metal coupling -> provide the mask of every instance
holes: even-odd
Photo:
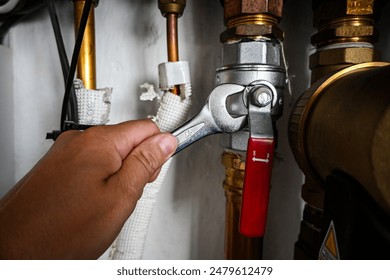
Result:
[[[271,84],[276,90],[276,94],[273,98],[273,105],[271,109],[272,120],[274,121],[281,116],[283,108],[283,92],[286,81],[286,76],[282,56],[281,43],[275,39],[268,39],[266,40],[258,40],[244,41],[232,43],[225,43],[223,47],[223,67],[219,68],[216,75],[217,85],[228,83],[239,84],[245,86],[251,85],[253,82],[261,80]],[[236,143],[242,143],[242,141],[233,141]]]
[[[223,43],[243,39],[245,38],[258,39],[262,37],[275,38],[282,40],[283,38],[283,32],[278,28],[278,24],[282,15],[283,1],[281,0],[224,0],[224,20],[227,30],[222,33],[219,40]]]
[[[182,15],[186,6],[186,0],[158,0],[158,7],[160,10],[162,15],[166,18],[167,14],[176,14],[178,18],[179,17]]]

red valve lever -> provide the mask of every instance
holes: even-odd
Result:
[[[240,233],[249,237],[260,237],[264,235],[267,215],[269,195],[272,168],[272,164],[274,152],[274,138],[249,138],[246,162],[244,182],[242,203],[240,223]]]

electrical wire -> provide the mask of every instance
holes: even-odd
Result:
[[[62,107],[60,127],[61,127],[61,131],[65,131],[67,127],[66,124],[67,109],[68,107],[67,105],[69,102],[71,91],[76,70],[77,63],[83,39],[84,33],[87,23],[90,11],[92,4],[92,0],[86,0],[82,14],[77,34],[69,72],[67,78],[64,96]]]
[[[65,47],[59,22],[55,6],[53,0],[46,0],[46,4],[48,9],[52,25],[55,37],[63,75],[64,83],[65,86],[67,80],[67,76],[69,72],[69,62],[67,56]],[[70,96],[70,101],[67,105],[67,114],[66,119],[78,124],[78,109],[77,100],[74,88],[73,83],[72,84]]]

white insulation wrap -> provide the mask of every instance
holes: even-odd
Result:
[[[168,90],[176,85],[190,84],[189,67],[187,61],[179,61],[175,62],[168,62],[159,64],[158,68],[159,76],[159,86],[161,90]]]
[[[78,105],[79,123],[85,125],[102,125],[107,124],[110,111],[111,104],[111,100],[112,88],[106,88],[94,90],[88,89],[85,88],[82,81],[77,79],[74,82],[75,91]]]
[[[149,225],[151,220],[153,209],[157,199],[157,196],[172,159],[169,159],[162,168],[158,178],[153,182],[146,185],[142,197],[138,202],[135,210],[125,224],[116,240],[112,246],[109,258],[122,260],[129,259],[142,259],[146,239]],[[189,78],[181,81],[186,83],[180,86],[181,92],[180,96],[175,95],[168,91],[164,93],[160,101],[160,106],[154,119],[161,131],[166,132],[172,131],[185,121],[187,118],[191,103],[190,94],[191,96],[191,90]],[[152,93],[151,87],[148,88],[144,85],[141,87],[149,89],[146,94],[149,97]],[[159,94],[155,93],[155,97],[159,98]]]

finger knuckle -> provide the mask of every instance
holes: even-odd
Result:
[[[153,176],[160,166],[160,162],[157,156],[151,151],[147,149],[142,149],[135,151],[134,156],[135,158],[140,164],[150,177]]]

